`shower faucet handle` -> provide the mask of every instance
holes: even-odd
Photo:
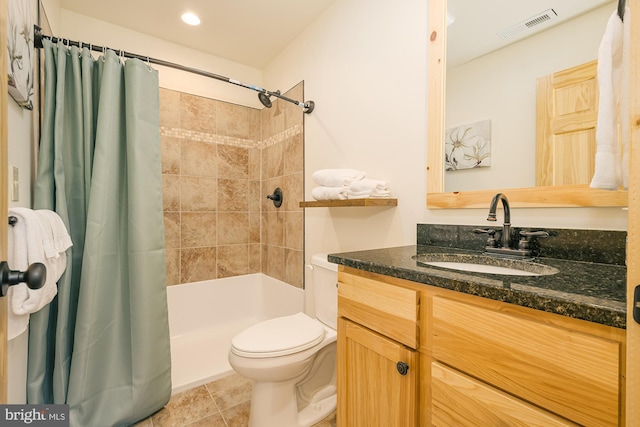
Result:
[[[282,205],[283,199],[283,195],[282,191],[279,187],[275,189],[273,194],[267,196],[267,200],[268,199],[272,200],[275,207],[278,208]]]

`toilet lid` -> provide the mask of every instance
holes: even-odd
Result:
[[[232,340],[232,352],[240,356],[254,358],[283,356],[305,350],[318,344],[324,339],[325,329],[321,323],[303,313],[298,313],[293,315],[276,318],[261,322],[248,328],[235,336]]]

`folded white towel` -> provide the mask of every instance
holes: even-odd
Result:
[[[372,190],[370,191],[352,192],[348,192],[347,197],[349,199],[377,198],[390,198],[390,191],[384,190]]]
[[[617,189],[622,183],[621,174],[621,161],[618,146],[618,103],[620,95],[623,49],[623,23],[615,11],[609,19],[598,52],[597,76],[599,88],[599,100],[596,133],[596,143],[595,172],[589,187],[613,190]]]
[[[316,171],[312,174],[312,178],[319,186],[338,187],[348,185],[353,181],[361,180],[366,177],[366,172],[353,169],[322,169]]]
[[[356,181],[352,181],[349,185],[349,190],[353,192],[376,191],[385,191],[389,189],[388,181],[372,179],[368,178],[364,178],[364,179]]]
[[[319,186],[312,189],[312,195],[313,199],[318,200],[343,200],[347,199],[348,192],[348,188],[343,186],[335,187],[323,186]]]
[[[56,283],[66,268],[66,255],[64,251],[71,246],[71,241],[61,220],[63,229],[58,228],[54,229],[51,224],[59,222],[53,219],[53,215],[58,216],[51,211],[39,210],[33,210],[25,208],[11,208],[8,212],[19,220],[9,230],[8,236],[9,248],[9,265],[11,269],[25,271],[30,264],[37,262],[44,264],[47,270],[45,284],[39,289],[30,289],[23,283],[9,287],[10,309],[8,313],[8,339],[15,338],[27,329],[29,318],[29,314],[38,311],[52,300],[58,291]],[[45,250],[45,245],[49,245],[48,256]],[[60,248],[59,252],[51,247]],[[52,243],[57,239],[58,243]]]

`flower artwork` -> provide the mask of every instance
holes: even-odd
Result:
[[[7,45],[8,85],[9,93],[20,106],[27,109],[33,109],[32,99],[34,90],[32,58],[32,54],[34,50],[34,41],[32,15],[30,5],[31,1],[19,0],[8,0]]]
[[[446,130],[445,139],[445,171],[452,171],[475,168],[488,167],[491,163],[491,120],[485,120],[475,123],[467,124],[452,128]]]

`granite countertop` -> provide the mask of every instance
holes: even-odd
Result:
[[[626,266],[551,258],[536,258],[535,263],[557,268],[559,272],[551,275],[537,276],[509,276],[484,273],[462,272],[443,268],[420,266],[414,257],[429,254],[480,254],[476,251],[431,245],[415,245],[408,246],[329,254],[328,258],[330,262],[366,271],[403,279],[531,308],[620,328],[626,328]]]

